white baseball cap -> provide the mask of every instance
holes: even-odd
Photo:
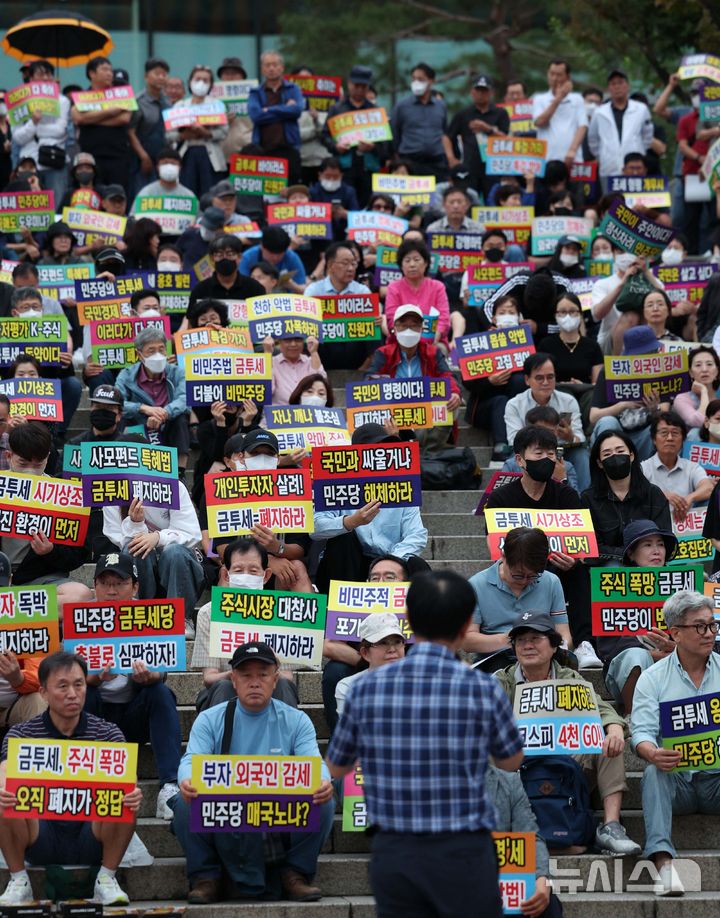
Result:
[[[377,643],[390,635],[404,636],[400,622],[396,615],[392,613],[371,613],[364,618],[359,627],[359,638],[371,644]]]
[[[397,322],[397,320],[409,314],[414,314],[420,317],[422,321],[424,317],[423,313],[419,306],[412,304],[403,304],[398,307],[394,314],[393,323]]]

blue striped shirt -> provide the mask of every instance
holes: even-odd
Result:
[[[496,812],[485,792],[485,776],[490,755],[500,759],[512,757],[523,748],[507,697],[495,679],[458,661],[449,649],[436,643],[420,642],[406,659],[371,672],[352,686],[326,755],[330,762],[345,767],[359,759],[363,767],[365,794],[370,822],[385,831],[425,833],[489,830],[496,826]]]

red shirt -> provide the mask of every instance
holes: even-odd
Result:
[[[696,139],[696,135],[699,119],[699,112],[694,110],[683,116],[678,123],[676,135],[678,141],[685,140],[694,152],[704,156],[707,152],[710,145],[709,141],[701,141]],[[682,175],[694,175],[699,173],[701,164],[693,158],[683,157],[682,166]]]

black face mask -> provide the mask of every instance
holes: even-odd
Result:
[[[631,469],[631,459],[630,455],[624,454],[613,455],[603,460],[601,464],[606,475],[611,480],[621,480],[626,478],[630,475]]]
[[[224,417],[226,425],[230,426],[235,423],[238,417],[238,412],[224,412]]]
[[[546,482],[551,479],[555,468],[555,461],[550,458],[546,457],[545,458],[533,460],[526,460],[526,469],[529,476],[536,482]]]
[[[497,247],[491,247],[485,250],[484,249],[486,259],[491,262],[500,262],[503,258],[504,252],[501,248]]]
[[[231,276],[237,269],[237,263],[234,259],[224,258],[215,262],[215,270],[218,275],[225,277]]]
[[[90,171],[79,171],[75,174],[79,185],[86,186],[92,184],[94,176],[94,172]]]
[[[553,212],[554,215],[571,216],[573,212],[571,208],[560,206],[555,208]]]
[[[116,413],[108,409],[99,408],[97,409],[92,409],[90,413],[90,422],[92,427],[97,430],[104,431],[108,430],[116,426],[117,422],[117,418]]]

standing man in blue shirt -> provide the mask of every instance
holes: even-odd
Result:
[[[253,123],[252,142],[261,146],[264,154],[289,160],[289,185],[301,182],[300,138],[299,119],[305,107],[305,102],[298,84],[284,80],[284,60],[277,51],[269,50],[260,55],[262,83],[251,89],[248,100],[248,114]]]
[[[253,268],[261,261],[265,261],[272,265],[280,272],[289,272],[290,278],[286,284],[288,291],[293,293],[302,294],[306,286],[306,273],[302,261],[295,251],[290,248],[291,238],[281,226],[266,226],[263,231],[260,244],[247,249],[240,260],[239,269],[240,274],[250,277]]]
[[[407,614],[415,636],[415,649],[406,659],[372,672],[352,686],[326,755],[332,777],[339,778],[352,770],[358,758],[362,764],[368,815],[375,832],[370,874],[378,918],[409,918],[429,914],[499,917],[503,912],[497,885],[497,863],[491,832],[497,823],[497,813],[484,788],[490,755],[499,769],[515,772],[523,760],[522,744],[507,697],[492,678],[461,663],[456,656],[470,624],[476,595],[466,580],[452,571],[416,575],[407,593]]]
[[[430,65],[420,62],[412,69],[410,86],[412,95],[404,98],[398,102],[392,116],[392,129],[395,146],[402,160],[413,163],[417,175],[434,175],[439,182],[448,179],[448,163],[443,144],[443,137],[447,132],[447,109],[444,100],[434,94],[433,88],[436,72]]]

